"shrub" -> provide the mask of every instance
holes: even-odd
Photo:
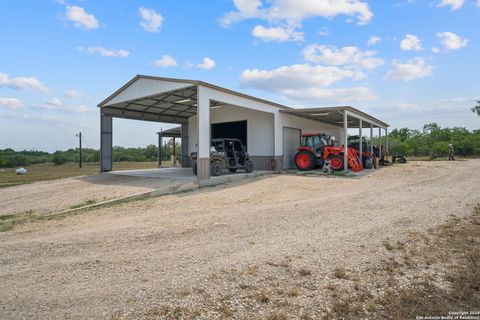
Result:
[[[52,161],[55,166],[57,166],[65,164],[67,161],[66,157],[61,153],[57,151],[53,154]]]

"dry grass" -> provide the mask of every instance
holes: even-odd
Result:
[[[348,274],[347,276],[346,269],[344,267],[338,266],[333,271],[333,276],[338,279],[344,279],[344,280],[348,279]]]
[[[302,276],[309,276],[311,275],[311,271],[307,269],[303,268],[302,268],[298,270],[298,273]]]
[[[3,232],[11,230],[15,225],[20,224],[27,222],[31,222],[35,221],[41,217],[37,215],[32,210],[29,211],[17,214],[1,215],[0,218],[0,232]]]
[[[353,318],[388,319],[400,320],[405,319],[414,319],[418,316],[447,316],[449,311],[471,311],[480,309],[480,207],[477,207],[470,218],[461,222],[456,218],[434,231],[432,236],[428,241],[420,238],[412,240],[423,249],[410,251],[409,255],[405,256],[406,246],[398,244],[389,251],[396,249],[403,251],[398,255],[409,263],[402,264],[393,251],[390,258],[386,260],[380,269],[388,273],[384,276],[379,277],[378,270],[370,270],[370,274],[363,274],[361,280],[365,285],[356,285],[357,293],[353,294],[347,288],[343,288],[342,294],[337,296],[328,317],[349,319]],[[386,282],[384,294],[378,295],[372,294],[374,290],[367,283],[373,279]],[[434,268],[446,271],[446,276],[439,278],[438,272],[429,274],[427,270]],[[410,278],[405,278],[405,272],[410,273]],[[344,274],[336,268],[335,274]],[[415,265],[409,262],[415,259]]]

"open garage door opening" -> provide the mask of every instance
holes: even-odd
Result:
[[[228,122],[219,123],[211,124],[211,139],[224,138],[237,139],[241,140],[244,145],[248,148],[247,141],[247,120],[242,121]]]

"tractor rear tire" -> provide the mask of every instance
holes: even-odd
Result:
[[[210,167],[211,167],[211,175],[214,176],[220,176],[222,172],[222,165],[218,162],[213,162]]]
[[[315,167],[315,159],[314,155],[310,152],[303,150],[300,151],[296,153],[294,160],[295,160],[295,164],[298,170],[302,171],[306,171],[311,170]]]
[[[250,173],[254,171],[254,165],[252,161],[250,160],[246,160],[245,163],[245,171],[246,173]]]
[[[370,157],[365,157],[363,167],[364,165],[364,169],[372,169],[373,167],[373,159]]]
[[[344,168],[344,161],[343,157],[336,155],[331,155],[333,156],[329,156],[328,160],[330,160],[330,168],[334,171],[342,171]]]
[[[197,175],[197,163],[195,160],[192,165],[192,170],[194,175]]]
[[[229,168],[229,170],[228,168],[229,172],[234,173],[237,171],[237,168]]]

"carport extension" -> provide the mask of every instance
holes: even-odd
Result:
[[[362,128],[370,128],[370,141],[372,141],[374,128],[378,128],[379,140],[379,147],[381,151],[383,145],[385,150],[388,154],[388,124],[357,109],[350,106],[340,106],[336,107],[314,108],[280,110],[280,113],[290,114],[338,126],[343,126],[343,141],[345,142],[344,163],[348,163],[347,159],[348,151],[348,128],[359,128],[359,136],[362,137]],[[385,130],[385,138],[384,145],[382,143],[382,130]],[[361,155],[363,152],[363,147],[361,142],[359,145],[359,151]],[[373,153],[373,143],[370,143],[370,153]],[[348,166],[344,166],[344,170],[348,172]]]

